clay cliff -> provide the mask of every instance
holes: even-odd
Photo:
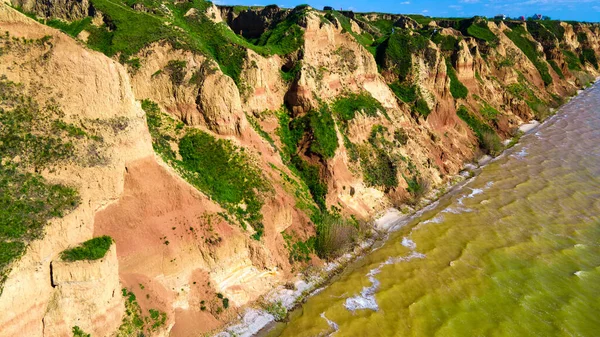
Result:
[[[205,1],[38,0],[0,2],[0,189],[13,217],[1,224],[0,297],[0,336],[68,336],[88,333],[94,336],[193,336],[216,331],[236,318],[242,308],[259,305],[264,294],[276,287],[292,288],[299,276],[344,253],[374,232],[372,219],[392,206],[406,213],[436,198],[435,189],[448,185],[467,164],[482,156],[499,154],[523,123],[548,118],[559,105],[599,76],[600,30],[599,25],[553,21],[492,21],[482,18],[449,20],[416,16],[320,11],[304,5],[296,8],[217,6]],[[92,245],[90,239],[109,236],[113,243],[102,253],[66,262],[65,250]]]

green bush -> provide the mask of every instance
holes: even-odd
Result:
[[[522,26],[514,26],[511,31],[507,30],[504,32],[507,37],[512,40],[515,44],[527,57],[535,66],[539,72],[543,80],[546,85],[550,85],[552,82],[552,78],[548,70],[548,66],[544,60],[543,56],[539,54],[536,48],[536,44],[532,41],[526,38],[527,32]]]
[[[431,113],[431,109],[429,107],[427,103],[424,99],[420,98],[415,102],[415,103],[414,107],[415,111],[424,117],[426,117]]]
[[[264,309],[270,314],[274,316],[275,320],[275,321],[280,322],[284,320],[287,316],[287,310],[283,305],[281,301],[276,301],[278,302],[269,303],[264,305]]]
[[[459,39],[451,35],[443,35],[439,33],[437,33],[432,37],[432,41],[440,46],[441,51],[456,51],[459,49],[458,46]]]
[[[578,71],[582,70],[582,66],[580,60],[577,56],[576,54],[571,51],[567,50],[562,50],[563,55],[564,55],[569,69],[572,70]]]
[[[389,85],[392,90],[396,96],[406,103],[410,103],[414,102],[417,98],[417,90],[416,85],[410,85],[401,83],[397,81]]]
[[[78,326],[73,326],[72,329],[73,337],[91,337],[91,335],[86,333]]]
[[[357,238],[358,230],[357,226],[341,217],[342,215],[325,212],[317,226],[317,236],[315,240],[315,249],[319,257],[325,259],[337,257],[350,247]]]
[[[333,157],[338,147],[338,142],[337,133],[335,127],[335,123],[331,115],[331,112],[326,104],[323,104],[318,111],[313,111],[309,113],[309,124],[312,131],[313,139],[310,148],[312,152],[320,155],[326,159]]]
[[[244,228],[247,222],[257,231],[255,239],[259,239],[263,234],[262,215],[260,211],[263,204],[263,200],[259,193],[268,191],[269,187],[260,171],[250,162],[250,158],[242,149],[237,148],[230,140],[217,139],[207,133],[197,130],[189,130],[179,142],[179,152],[182,158],[180,165],[190,173],[187,177],[190,182],[201,190],[205,192],[235,215]]]
[[[408,33],[398,30],[377,47],[376,59],[381,68],[391,70],[399,76],[400,80],[404,80],[411,73],[412,65],[412,54],[416,54],[425,50],[428,45],[428,39],[418,34],[410,35]]]
[[[289,255],[289,259],[290,263],[297,262],[306,262],[310,261],[310,255],[314,250],[315,241],[314,236],[305,241],[295,240],[293,236],[282,232],[282,235],[284,239],[286,248],[287,248]]]
[[[471,114],[465,106],[461,106],[457,111],[457,115],[471,128],[478,138],[481,147],[488,153],[493,156],[498,155],[502,149],[502,145],[500,140],[494,129],[480,120],[475,116]]]
[[[456,99],[465,99],[468,95],[468,90],[460,81],[457,76],[456,72],[453,67],[450,61],[446,59],[447,70],[447,74],[450,79],[450,89],[452,96]]]
[[[565,78],[563,73],[561,69],[556,63],[554,60],[549,60],[548,62],[554,70],[559,76],[562,80],[563,79]]]
[[[337,99],[332,105],[332,109],[338,118],[345,125],[355,117],[356,112],[362,112],[367,116],[372,117],[376,117],[378,112],[381,112],[385,114],[385,109],[378,100],[374,98],[367,92],[363,92],[359,94],[351,93]]]
[[[100,259],[104,257],[111,246],[113,242],[112,238],[108,236],[100,236],[102,237],[97,237],[84,242],[80,245],[76,247],[69,249],[63,251],[60,256],[62,260],[67,261],[92,260],[96,260]]]
[[[598,69],[598,61],[594,50],[590,48],[583,48],[580,55],[580,60],[583,65],[587,62],[588,62],[597,69]]]

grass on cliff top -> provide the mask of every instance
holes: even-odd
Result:
[[[97,260],[103,258],[106,254],[110,248],[113,242],[112,238],[108,236],[102,236],[100,237],[96,237],[86,241],[76,247],[64,250],[60,255],[62,260],[71,262],[75,261],[88,260]]]
[[[492,32],[484,21],[479,21],[481,22],[474,23],[467,28],[467,34],[476,38],[487,42],[492,44],[498,42],[498,37]]]
[[[243,148],[236,147],[230,140],[218,139],[208,133],[192,128],[187,128],[181,122],[177,122],[167,115],[161,112],[157,104],[145,99],[141,104],[146,113],[149,130],[152,137],[154,150],[170,165],[174,167],[188,182],[209,196],[235,217],[244,229],[249,224],[255,230],[254,239],[259,240],[264,232],[261,210],[264,203],[263,194],[270,191],[270,186],[266,179]],[[172,149],[171,143],[178,145],[181,160],[177,158],[177,153]]]
[[[0,163],[0,292],[13,263],[23,255],[29,243],[43,237],[45,224],[53,218],[61,217],[77,207],[81,200],[76,190],[61,184],[50,183],[39,174],[38,170],[54,168],[58,164],[74,157],[74,147],[72,141],[76,138],[62,129],[56,129],[57,122],[69,130],[75,127],[60,120],[61,111],[55,106],[42,107],[32,98],[24,94],[23,87],[0,77]]]
[[[528,33],[522,26],[514,26],[511,31],[505,30],[505,35],[514,42],[517,47],[521,50],[534,65],[539,72],[543,80],[546,85],[550,85],[552,82],[552,78],[549,72],[547,64],[544,59],[543,54],[538,53],[535,42],[531,41],[526,37]]]

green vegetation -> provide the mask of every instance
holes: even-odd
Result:
[[[319,155],[326,159],[331,158],[335,155],[335,152],[338,147],[338,140],[334,121],[331,112],[326,104],[322,104],[319,110],[310,112],[307,116],[309,119],[309,125],[312,132],[313,138],[310,148],[311,152]]]
[[[461,106],[457,111],[457,115],[471,128],[478,138],[481,146],[486,152],[493,156],[498,155],[502,150],[502,144],[499,138],[494,129],[480,120],[475,116],[471,114],[465,106]]]
[[[375,49],[373,45],[375,41],[372,35],[365,31],[360,34],[355,33],[352,29],[350,19],[344,15],[337,11],[333,10],[328,12],[325,16],[326,19],[333,22],[336,18],[340,23],[342,27],[342,32],[346,32],[350,34],[354,37],[356,41],[362,45],[373,54],[375,54]]]
[[[599,67],[597,58],[594,50],[590,48],[583,48],[580,55],[580,60],[583,65],[587,62],[588,62],[597,69]]]
[[[314,251],[315,241],[314,243],[315,238],[310,238],[305,241],[297,240],[291,235],[282,232],[286,247],[289,253],[289,259],[290,263],[295,262],[306,262],[310,261],[310,254]]]
[[[82,31],[91,24],[91,16],[81,20],[77,20],[69,23],[61,20],[55,19],[44,21],[47,25],[60,30],[69,35],[76,37]]]
[[[416,85],[410,85],[402,83],[397,81],[389,85],[392,90],[399,99],[406,103],[410,103],[414,102],[417,98],[417,89]]]
[[[542,25],[557,38],[561,41],[564,37],[565,29],[560,23],[562,22],[558,21],[546,20],[541,20],[543,21],[538,21],[536,22]],[[528,28],[530,24],[530,22],[529,21],[528,24]]]
[[[270,303],[264,305],[263,307],[265,311],[274,316],[275,320],[275,321],[280,322],[284,320],[287,316],[287,310],[280,300],[276,302]]]
[[[91,337],[91,335],[87,333],[86,333],[78,326],[73,326],[72,329],[73,337]]]
[[[562,50],[562,52],[568,65],[569,70],[581,71],[582,69],[582,65],[580,60],[577,56],[576,54],[571,51],[567,50]]]
[[[388,119],[385,108],[381,104],[381,103],[374,98],[367,92],[363,92],[359,94],[351,93],[339,98],[333,103],[332,108],[338,119],[345,125],[355,117],[356,112],[361,112],[370,117],[376,117],[379,112],[383,113]]]
[[[552,78],[549,73],[547,64],[544,60],[543,56],[538,53],[535,42],[532,41],[527,38],[527,33],[522,26],[515,26],[509,31],[507,30],[504,32],[507,37],[512,40],[515,44],[527,57],[535,66],[539,72],[543,80],[546,85],[550,85],[552,82]]]
[[[380,125],[374,125],[368,140],[370,146],[360,146],[358,150],[359,154],[362,171],[364,175],[365,183],[370,186],[378,187],[382,187],[386,189],[394,188],[398,185],[397,174],[398,170],[395,162],[389,155],[387,151],[391,148],[391,144],[386,140],[385,135],[388,129]]]
[[[468,89],[462,84],[458,78],[455,70],[450,61],[450,60],[446,59],[447,73],[450,79],[450,89],[452,96],[456,99],[463,99],[467,97],[468,93]]]
[[[84,242],[80,245],[76,247],[69,249],[63,251],[60,256],[62,260],[66,261],[95,260],[101,259],[105,256],[107,252],[110,248],[113,242],[112,238],[108,236],[103,236],[97,237]]]
[[[262,197],[258,193],[268,191],[268,186],[260,171],[251,164],[250,157],[241,149],[236,147],[231,141],[215,138],[207,133],[197,130],[189,130],[179,143],[179,152],[182,158],[180,165],[190,173],[186,175],[189,181],[200,190],[205,192],[236,216],[244,228],[249,223],[256,232],[253,236],[258,241],[263,233],[262,217],[261,210],[263,203]]]
[[[377,47],[376,59],[378,63],[382,68],[391,70],[398,75],[400,80],[402,81],[407,78],[411,72],[412,66],[412,55],[424,51],[427,47],[428,43],[428,39],[418,34],[410,35],[406,32],[398,31],[393,34]]]
[[[439,33],[437,33],[432,37],[432,41],[440,46],[441,51],[457,51],[458,49],[458,42],[463,39],[461,38],[457,38],[451,35],[443,35]]]
[[[63,216],[78,206],[80,202],[80,197],[75,189],[59,184],[54,184],[45,180],[38,172],[44,169],[53,169],[58,163],[73,160],[75,153],[74,141],[80,137],[80,129],[59,119],[63,114],[57,106],[51,104],[43,106],[25,94],[24,87],[0,77],[0,159],[0,234],[0,292],[13,263],[24,254],[29,243],[42,238],[44,234],[44,227],[50,219]]]
[[[152,138],[154,150],[168,163],[172,166],[191,184],[208,195],[230,213],[234,215],[244,229],[249,224],[254,230],[253,238],[259,240],[264,233],[264,227],[262,223],[262,215],[260,211],[264,202],[262,194],[270,191],[270,186],[244,149],[238,148],[230,140],[218,139],[207,133],[191,128],[186,128],[181,122],[177,122],[161,112],[157,104],[146,100],[142,102],[142,107],[146,112],[148,126]],[[177,159],[176,153],[172,148],[178,146],[182,160]]]
[[[498,115],[500,115],[500,113],[497,109],[492,106],[487,102],[480,97],[474,94],[474,98],[478,100],[481,104],[480,113],[486,120],[496,120]]]
[[[529,107],[533,110],[535,115],[538,120],[542,121],[550,115],[550,112],[547,105],[544,101],[537,97],[534,91],[530,87],[527,81],[522,74],[519,74],[519,82],[510,85],[506,87],[506,90],[516,97],[525,101]]]
[[[558,66],[554,60],[549,60],[548,62],[556,73],[558,74],[561,79],[563,79],[565,78],[563,73],[559,66]]]
[[[497,43],[498,37],[492,32],[484,21],[480,21],[479,23],[474,23],[467,28],[468,35],[472,36],[478,39],[483,40],[491,44]]]
[[[159,329],[158,328],[165,325],[167,316],[166,313],[153,309],[149,309],[149,313],[152,321],[151,328],[153,330]]]

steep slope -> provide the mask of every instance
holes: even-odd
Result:
[[[186,336],[220,328],[273,287],[295,280],[297,272],[343,253],[372,231],[371,218],[392,205],[406,212],[434,197],[432,189],[448,183],[466,163],[484,154],[497,155],[504,147],[502,141],[515,136],[519,124],[551,115],[554,107],[598,76],[600,29],[597,25],[556,22],[494,22],[479,18],[453,20],[316,10],[304,5],[291,10],[276,7],[218,7],[203,1],[116,0],[58,1],[11,1],[29,16],[66,33],[43,26],[3,4],[0,8],[0,31],[3,35],[0,69],[8,81],[23,84],[24,92],[41,107],[55,102],[61,110],[45,109],[69,142],[67,160],[51,157],[49,168],[30,164],[25,153],[9,153],[18,170],[31,172],[78,192],[71,205],[50,216],[42,235],[23,238],[28,249],[1,266],[7,275],[0,298],[0,326],[0,336],[33,335],[69,335],[74,326],[98,336],[137,334]],[[101,261],[64,266],[59,254],[66,248],[106,234],[116,243]],[[90,284],[74,291],[68,283],[52,282],[51,267],[55,265]],[[58,129],[46,127],[35,131],[47,135]],[[5,111],[19,111],[4,98]],[[2,236],[3,244],[12,244],[14,238]],[[93,284],[110,280],[98,290]]]

